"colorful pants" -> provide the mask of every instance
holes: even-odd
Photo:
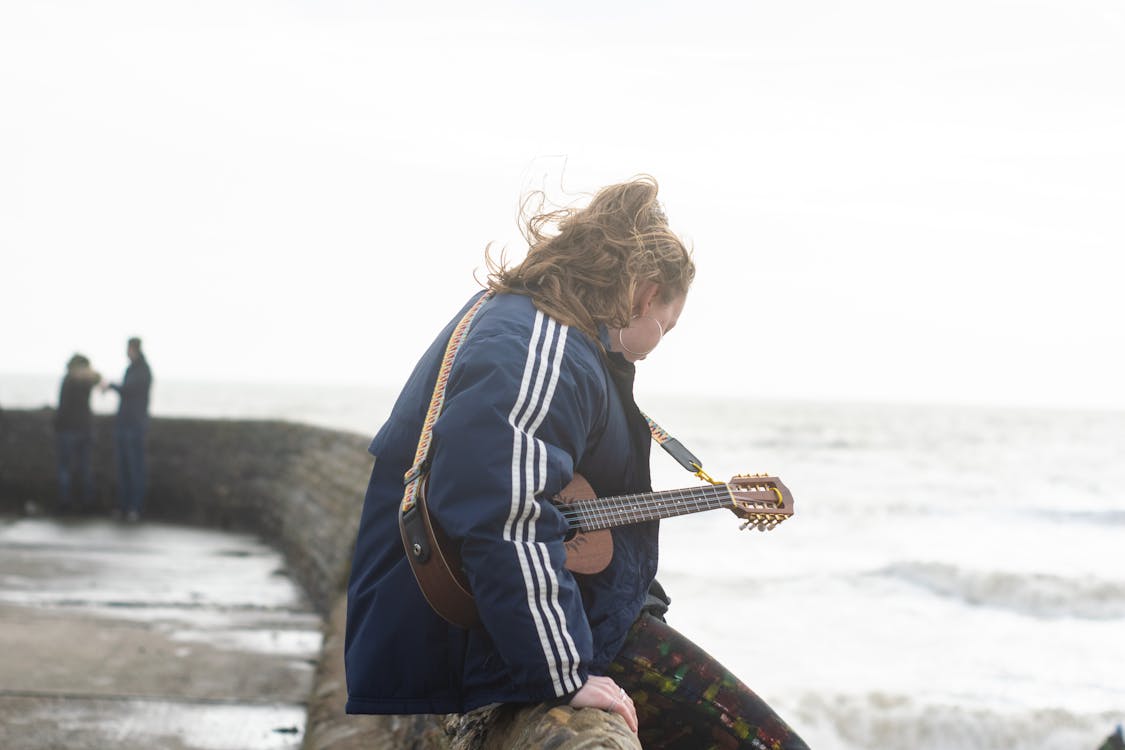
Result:
[[[635,704],[639,721],[639,736],[645,750],[721,750],[751,748],[755,750],[809,750],[807,746],[767,704],[701,648],[659,619],[644,614],[634,624],[621,651],[609,669],[609,675],[630,694]]]

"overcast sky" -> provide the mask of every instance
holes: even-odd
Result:
[[[1125,9],[1119,0],[951,0],[923,3],[892,0],[731,2],[397,3],[319,2],[138,2],[0,4],[0,373],[58,373],[72,352],[83,351],[108,375],[121,375],[126,337],[142,335],[157,379],[400,384],[436,331],[477,287],[472,278],[489,240],[522,252],[515,220],[520,193],[537,186],[567,200],[641,172],[656,176],[671,225],[694,246],[699,274],[679,327],[643,366],[640,388],[756,398],[869,399],[1125,408],[1125,301]]]

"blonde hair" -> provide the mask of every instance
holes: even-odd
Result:
[[[521,204],[521,228],[530,251],[518,265],[508,267],[502,251],[499,261],[494,261],[488,248],[484,257],[489,271],[486,287],[498,293],[515,293],[530,296],[537,308],[564,324],[578,328],[597,340],[600,324],[623,329],[633,317],[633,301],[638,286],[648,281],[658,284],[665,303],[687,293],[695,273],[694,263],[684,243],[670,229],[657,199],[658,185],[653,177],[641,174],[630,181],[601,188],[586,207],[543,210],[546,202],[543,192],[530,193]]]

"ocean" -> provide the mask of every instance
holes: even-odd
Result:
[[[795,515],[770,532],[738,531],[739,520],[722,509],[663,521],[660,579],[673,599],[668,621],[721,660],[773,706],[816,750],[958,750],[1096,748],[1125,716],[1125,413],[957,406],[767,402],[656,396],[637,398],[645,411],[694,452],[717,480],[741,473],[765,473],[780,476],[795,497]],[[394,392],[376,388],[156,382],[152,411],[159,416],[281,418],[372,435],[389,410]],[[23,408],[55,404],[57,379],[0,375],[0,407]],[[653,445],[654,489],[697,486],[697,480]],[[115,396],[95,396],[96,411],[113,409]]]

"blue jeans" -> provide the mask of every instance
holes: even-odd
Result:
[[[94,483],[92,459],[93,435],[90,431],[76,431],[66,430],[58,432],[56,436],[57,454],[57,473],[59,489],[60,508],[69,508],[75,504],[73,495],[76,481],[81,483],[81,492],[77,503],[78,507],[91,505],[94,498]]]
[[[140,514],[142,510],[147,481],[145,438],[148,430],[142,425],[116,425],[114,432],[117,472],[119,506],[122,513],[134,512]]]

